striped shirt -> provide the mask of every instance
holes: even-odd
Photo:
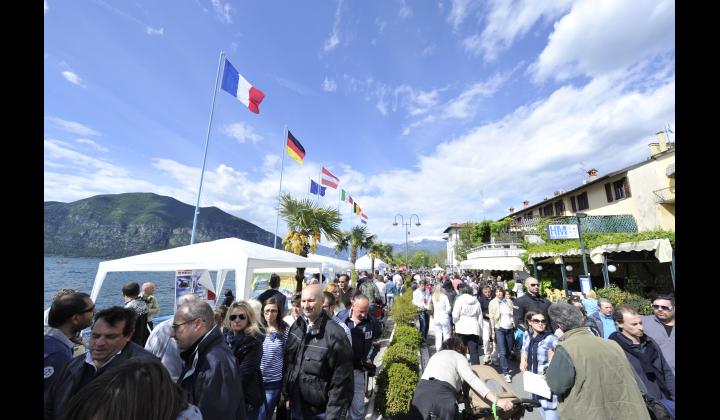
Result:
[[[537,367],[537,371],[533,372],[542,375],[544,374],[544,370],[549,364],[549,351],[554,351],[559,339],[554,334],[550,334],[539,343],[537,347],[537,359],[538,363]],[[558,403],[557,395],[553,394],[552,395],[550,400],[531,394],[535,400],[539,400],[543,409],[548,409],[552,410],[557,409]],[[527,355],[530,347],[531,338],[529,333],[525,332],[523,336],[523,342],[521,352]],[[530,365],[528,363],[528,370],[532,370]]]
[[[264,383],[281,381],[283,373],[283,360],[285,344],[289,333],[290,327],[288,326],[283,337],[278,331],[271,332],[266,335],[263,344],[263,352],[260,367]]]

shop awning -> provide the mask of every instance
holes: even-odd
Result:
[[[530,254],[526,257],[529,263],[533,260],[537,260],[544,259],[550,257],[554,257],[555,264],[560,264],[560,257],[567,257],[576,256],[581,257],[582,253],[580,249],[571,249],[561,252],[543,252]],[[586,249],[586,254],[590,254],[589,253]]]
[[[657,239],[634,242],[628,242],[617,244],[610,244],[602,245],[591,250],[590,255],[591,260],[595,263],[603,263],[603,254],[636,251],[654,251],[656,257],[660,263],[672,262],[672,253],[673,253],[671,244],[668,239]]]
[[[484,257],[482,258],[475,258],[462,261],[458,266],[462,269],[491,270],[512,271],[525,271],[525,266],[519,257]]]

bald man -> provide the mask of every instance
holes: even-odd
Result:
[[[314,284],[304,288],[301,295],[301,315],[291,327],[287,340],[284,363],[285,367],[282,393],[285,400],[289,402],[292,419],[345,419],[353,396],[353,351],[343,329],[329,318],[322,308],[324,298],[320,285]]]
[[[516,328],[519,328],[525,332],[525,315],[528,311],[532,311],[543,314],[549,320],[548,309],[551,303],[548,299],[541,297],[539,293],[539,281],[533,277],[527,277],[525,280],[525,287],[527,291],[522,297],[518,298],[513,301],[513,315]]]

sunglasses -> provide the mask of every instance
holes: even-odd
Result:
[[[232,321],[234,321],[239,318],[241,320],[246,320],[246,314],[232,314],[234,315],[230,315],[229,318]]]
[[[529,287],[534,287],[539,285],[539,283],[531,283],[533,284],[528,284]]]
[[[651,305],[654,310],[663,310],[668,311],[672,310],[672,307],[661,305],[651,304],[653,305]]]
[[[543,319],[541,320],[535,319],[531,319],[531,322],[534,323],[539,323],[546,324],[547,322],[547,321]]]

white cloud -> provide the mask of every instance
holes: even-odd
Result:
[[[510,74],[496,74],[488,80],[484,82],[479,82],[474,84],[468,89],[463,92],[456,98],[449,101],[443,109],[442,117],[447,118],[458,119],[467,118],[474,115],[476,110],[475,105],[478,99],[492,97],[507,80]]]
[[[224,3],[220,0],[210,0],[216,13],[221,22],[229,24],[232,23],[231,13],[233,9],[228,1],[228,3]]]
[[[531,69],[537,82],[552,77],[560,81],[576,75],[586,75],[591,77],[626,68],[644,59],[649,59],[659,54],[674,50],[675,4],[674,0],[639,0],[635,1],[611,0],[600,2],[581,0],[574,5],[571,11],[556,23],[547,45]]]
[[[223,126],[220,130],[222,134],[235,138],[241,144],[248,140],[253,141],[251,142],[256,143],[261,140],[262,140],[262,136],[256,133],[252,127],[242,122],[238,122]]]
[[[70,71],[64,71],[63,70],[62,75],[65,79],[74,84],[79,86],[83,86],[82,79],[76,74]]]
[[[497,198],[487,198],[482,201],[482,203],[483,209],[488,210],[497,207],[499,203],[500,205],[500,200]]]
[[[339,36],[339,27],[341,15],[341,9],[343,0],[339,0],[337,8],[335,13],[333,27],[331,36],[325,41],[323,48],[324,52],[327,53],[333,50],[338,46],[340,41]]]
[[[400,10],[399,11],[399,15],[401,19],[405,19],[413,15],[412,9],[407,5],[406,0],[400,0],[401,6]]]
[[[466,50],[471,53],[477,55],[483,54],[485,61],[489,62],[495,60],[499,53],[511,47],[517,38],[523,37],[535,24],[539,20],[549,23],[569,10],[573,0],[536,1],[532,0],[490,0],[488,6],[489,10],[485,17],[486,23],[482,32],[479,36],[475,35],[465,38],[464,43]],[[454,22],[463,20],[459,18],[450,20]],[[463,1],[460,1],[461,7],[467,4]]]
[[[47,13],[49,9],[47,1],[45,0],[44,3],[44,14],[46,14]]]
[[[98,144],[94,141],[89,139],[82,138],[74,140],[78,143],[85,144],[90,146],[96,150],[103,152],[107,152],[110,151],[106,148]]]
[[[149,26],[147,26],[146,29],[147,34],[150,35],[158,35],[163,36],[164,34],[164,27],[162,27],[158,29],[153,28]]]
[[[323,90],[327,92],[335,92],[337,88],[337,84],[335,81],[329,80],[326,76],[323,82]]]
[[[280,163],[281,157],[277,155],[273,154],[268,154],[264,156],[263,165],[263,169],[268,170],[273,170],[278,163]]]
[[[437,46],[433,43],[424,48],[421,52],[421,56],[423,56],[423,57],[432,55],[435,51],[436,47]]]
[[[57,126],[65,131],[82,136],[96,136],[101,133],[77,122],[72,121],[68,121],[60,118],[54,117],[46,117],[45,119],[53,123]]]
[[[479,2],[471,0],[452,0],[452,4],[450,12],[448,19],[452,25],[454,30],[457,30],[459,26],[465,19],[469,13],[471,9],[480,4]]]

